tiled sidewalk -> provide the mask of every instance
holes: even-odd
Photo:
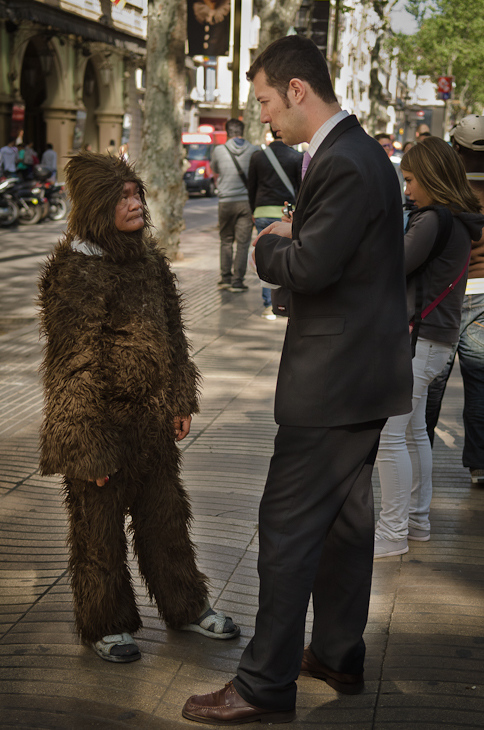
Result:
[[[0,336],[0,465],[1,594],[0,617],[0,727],[81,730],[93,728],[132,728],[162,730],[199,727],[181,718],[180,708],[188,695],[217,689],[233,675],[242,650],[252,634],[257,601],[257,510],[275,434],[272,412],[274,386],[285,323],[262,320],[260,289],[254,278],[246,295],[217,291],[218,248],[214,229],[184,236],[184,260],[174,265],[186,300],[185,315],[196,358],[204,377],[202,412],[195,420],[189,438],[184,441],[184,478],[191,494],[195,518],[193,530],[201,566],[211,579],[213,602],[240,622],[243,636],[231,642],[215,642],[195,634],[167,632],[136,578],[144,626],[137,639],[144,654],[141,661],[125,666],[103,662],[74,637],[66,564],[65,519],[57,479],[40,478],[37,471],[37,432],[42,401],[36,371],[40,355],[37,329],[23,310],[24,323]],[[376,561],[370,617],[366,636],[368,648],[366,693],[355,697],[340,697],[323,683],[305,677],[299,681],[298,716],[292,726],[297,730],[381,730],[482,728],[484,724],[484,489],[472,487],[460,461],[462,442],[462,389],[458,373],[454,374],[446,397],[435,452],[435,494],[432,507],[432,541],[411,544],[408,555]]]

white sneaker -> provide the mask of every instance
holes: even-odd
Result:
[[[273,313],[272,306],[268,306],[260,316],[268,320],[273,321],[277,319],[277,316]]]
[[[406,539],[400,540],[391,540],[381,537],[375,537],[374,559],[401,555],[407,553],[409,549]]]
[[[471,482],[475,484],[483,484],[484,486],[484,469],[472,469],[470,470],[471,478]]]
[[[418,528],[412,527],[409,524],[408,531],[408,540],[420,541],[422,542],[430,540],[430,530],[423,530]]]

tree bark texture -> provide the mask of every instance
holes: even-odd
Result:
[[[181,231],[184,227],[183,208],[187,197],[182,172],[182,153],[181,140],[186,82],[185,75],[186,0],[148,0],[148,20],[145,106],[142,147],[139,165],[141,175],[147,186],[147,200],[156,236],[170,258],[175,258],[179,243]]]
[[[272,41],[285,36],[294,22],[296,14],[301,4],[301,0],[254,0],[254,11],[259,16],[261,23],[259,37],[259,45],[253,56],[254,60]],[[260,111],[259,104],[255,98],[253,87],[251,86],[244,115],[245,131],[244,137],[255,145],[263,142],[265,131],[264,125],[260,123]]]

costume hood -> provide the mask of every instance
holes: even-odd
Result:
[[[143,239],[150,224],[145,198],[145,186],[131,165],[121,158],[90,152],[81,152],[70,159],[65,169],[66,184],[71,202],[71,209],[69,213],[66,239],[69,243],[76,239],[99,247],[107,257],[117,262],[129,261],[138,258],[144,251]],[[138,186],[144,210],[144,228],[132,233],[120,232],[115,225],[115,210],[126,182],[133,182]]]

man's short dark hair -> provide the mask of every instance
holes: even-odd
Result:
[[[51,143],[47,143],[46,145],[46,149],[53,149],[53,145]]]
[[[379,133],[374,136],[375,141],[376,140],[379,141],[383,139],[388,139],[391,141],[392,141],[391,136],[390,134],[384,133]]]
[[[238,137],[243,137],[244,131],[244,126],[243,122],[237,119],[233,118],[227,121],[225,125],[226,132],[229,138]]]
[[[296,35],[290,35],[273,42],[257,57],[247,73],[247,77],[251,82],[259,71],[264,71],[269,85],[277,90],[282,98],[286,98],[289,84],[293,78],[297,78],[308,83],[314,92],[318,96],[326,103],[330,104],[337,101],[332,85],[327,65],[322,53],[311,39]]]

